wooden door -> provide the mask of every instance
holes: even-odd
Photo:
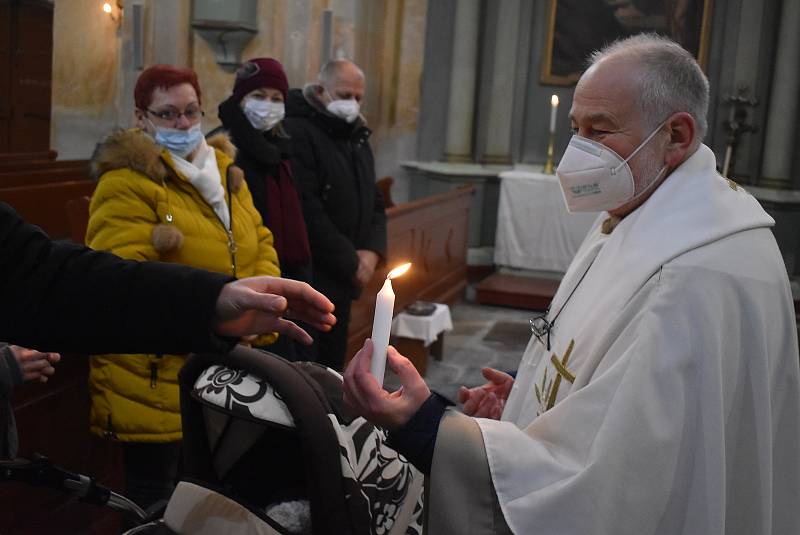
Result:
[[[53,35],[53,3],[41,0],[0,0],[0,153],[47,153],[50,145],[51,87]]]

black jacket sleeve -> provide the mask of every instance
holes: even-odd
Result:
[[[216,336],[212,331],[216,300],[223,286],[233,278],[174,264],[134,262],[66,242],[54,242],[37,227],[26,223],[7,205],[0,203],[0,300],[5,304],[0,309],[0,340],[46,351],[93,353],[148,353],[227,352],[234,341]]]
[[[290,128],[292,147],[292,169],[296,180],[300,187],[303,210],[313,253],[316,257],[325,257],[326,267],[336,274],[341,280],[349,281],[354,277],[358,267],[358,258],[355,247],[348,237],[342,234],[327,214],[322,198],[322,190],[327,186],[319,175],[317,160],[310,136],[302,127]]]
[[[430,473],[439,424],[448,406],[453,406],[453,402],[433,391],[429,397],[407,423],[402,427],[389,432],[387,445],[403,455],[422,472],[426,474]]]

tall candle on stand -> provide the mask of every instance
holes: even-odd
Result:
[[[551,134],[555,134],[556,128],[557,112],[559,104],[559,99],[557,95],[553,94],[551,97],[551,105],[550,126],[549,131]]]
[[[378,382],[383,386],[387,352],[391,328],[395,295],[392,287],[391,280],[402,275],[411,267],[411,263],[406,263],[390,271],[381,290],[377,293],[372,335],[373,350],[371,364],[371,372]]]
[[[544,167],[543,172],[546,174],[553,174],[554,141],[555,137],[557,113],[559,102],[558,96],[554,94],[551,97],[551,109],[549,131],[546,161]]]

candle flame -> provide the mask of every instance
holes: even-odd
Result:
[[[108,14],[109,14],[112,12],[112,8],[110,4],[111,3],[105,2],[102,7],[103,11]]]
[[[559,104],[559,99],[557,95],[553,94],[551,97],[551,106],[553,107],[557,107]]]
[[[389,279],[393,279],[403,275],[409,270],[412,264],[410,263],[406,263],[394,268],[388,273],[387,278]]]

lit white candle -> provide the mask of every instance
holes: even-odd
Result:
[[[403,274],[410,268],[411,264],[407,263],[394,269],[389,273],[385,282],[381,289],[377,294],[372,334],[373,351],[370,371],[379,383],[383,386],[386,362],[386,358],[391,328],[395,295],[392,287],[391,280]]]
[[[559,104],[559,97],[555,94],[551,96],[551,104],[550,127],[549,132],[554,134],[556,130],[556,126],[557,112]]]

